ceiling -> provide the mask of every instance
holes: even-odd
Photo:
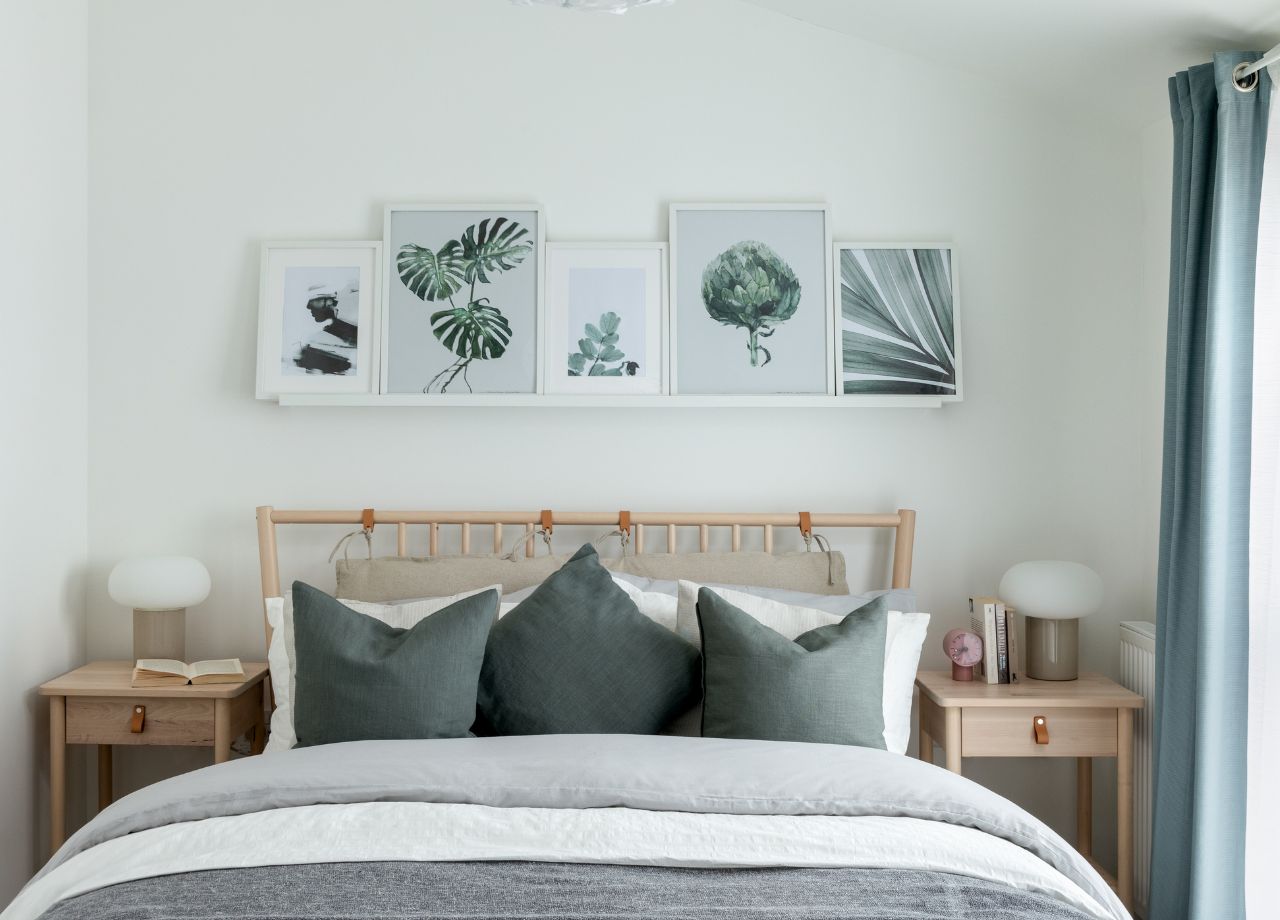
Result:
[[[1167,114],[1166,78],[1181,68],[1208,60],[1211,52],[1225,50],[1267,50],[1280,41],[1280,4],[1273,0],[943,0],[743,0],[786,16],[988,77],[1021,80],[1029,91],[1074,107],[1096,109],[1102,116],[1137,126]]]

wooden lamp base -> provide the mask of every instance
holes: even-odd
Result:
[[[135,659],[168,659],[185,661],[185,609],[180,608],[168,610],[134,610],[133,633],[133,650]]]

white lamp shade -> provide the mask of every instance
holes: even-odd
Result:
[[[109,575],[108,591],[112,599],[120,604],[140,610],[167,610],[194,606],[207,598],[211,587],[210,575],[205,566],[197,559],[178,556],[156,556],[127,559],[117,564]]]
[[[1024,615],[1044,619],[1075,619],[1090,615],[1100,608],[1103,598],[1103,585],[1100,576],[1090,568],[1079,563],[1062,561],[1028,561],[1013,566],[1003,575],[998,590],[999,598]]]

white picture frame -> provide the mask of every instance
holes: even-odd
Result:
[[[906,403],[922,400],[963,401],[963,362],[958,259],[955,246],[948,241],[917,242],[836,242],[832,248],[832,283],[837,327],[833,347],[838,396],[843,400],[891,398]],[[909,279],[890,286],[882,283],[878,275]]]
[[[276,399],[283,395],[367,395],[373,393],[379,379],[379,329],[383,264],[381,241],[293,242],[263,242],[261,254],[258,339],[255,394],[258,399]]]
[[[563,395],[661,395],[667,392],[668,370],[667,337],[668,308],[667,243],[644,242],[548,242],[544,258],[544,393]],[[614,327],[606,328],[607,317],[615,319]]]
[[[670,281],[669,330],[669,393],[713,397],[831,396],[835,393],[834,341],[836,329],[831,267],[832,245],[832,221],[830,205],[822,202],[698,203],[672,203],[669,208]],[[723,355],[731,338],[722,334],[713,348],[709,343],[710,331],[715,325],[699,292],[701,278],[713,252],[719,253],[727,244],[757,240],[779,254],[787,266],[800,265],[801,308],[808,307],[802,324],[786,328],[792,341],[787,360],[792,367],[785,376],[773,370],[779,382],[745,377],[746,371],[736,371],[734,378],[708,383],[705,372],[700,380],[691,379],[690,366],[694,347],[701,353]],[[773,363],[773,351],[744,328],[747,337],[748,367],[763,367],[752,342],[768,357],[764,365]],[[717,215],[721,226],[694,229],[706,238],[697,245],[689,245],[691,225],[706,215]],[[716,378],[724,372],[721,367],[709,373]]]
[[[509,397],[526,397],[543,393],[543,288],[546,226],[543,208],[536,203],[470,203],[393,204],[386,207],[384,219],[384,277],[378,389],[381,394],[421,397],[428,402],[450,403],[479,397],[488,402]],[[448,307],[448,298],[415,297],[401,277],[397,265],[398,251],[408,243],[432,249],[463,237],[469,228],[478,229],[485,221],[492,228],[499,219],[518,223],[528,232],[519,238],[530,249],[517,263],[496,267],[486,275],[487,281],[464,282],[452,297],[453,308],[485,299],[500,312],[510,332],[499,358],[467,361],[459,381],[456,365],[466,360],[450,351],[443,338],[436,336],[428,317]],[[422,352],[422,367],[401,362],[418,360],[412,354]],[[411,325],[412,342],[400,336]],[[482,374],[479,380],[471,378],[471,365]],[[430,224],[414,230],[410,223]]]

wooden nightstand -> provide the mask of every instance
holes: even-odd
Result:
[[[133,661],[101,661],[85,665],[40,686],[39,693],[50,698],[50,724],[51,850],[56,851],[65,840],[66,748],[68,744],[97,744],[99,809],[112,802],[112,745],[195,746],[212,747],[215,764],[228,760],[233,739],[251,732],[254,753],[259,753],[265,743],[264,682],[269,669],[265,663],[244,663],[245,679],[239,683],[137,688],[131,687]]]
[[[963,757],[1072,757],[1077,763],[1077,848],[1112,885],[1127,908],[1132,904],[1133,831],[1133,711],[1143,707],[1143,698],[1098,674],[1082,674],[1077,681],[1040,681],[1025,679],[1016,684],[994,685],[976,680],[972,682],[953,682],[949,671],[921,671],[915,682],[920,691],[919,723],[920,759],[932,761],[934,741],[944,747],[946,768],[960,774]],[[1117,879],[1113,879],[1092,860],[1092,757],[1115,757],[1117,762]]]

